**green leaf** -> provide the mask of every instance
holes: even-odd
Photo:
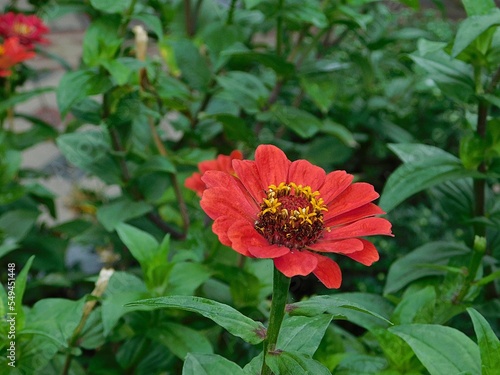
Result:
[[[322,121],[307,111],[293,107],[276,104],[270,108],[269,112],[274,120],[275,121],[284,125],[304,139],[312,138],[323,126]]]
[[[196,289],[211,277],[211,272],[203,265],[198,263],[182,262],[178,262],[173,265],[168,282],[168,287],[165,293],[169,295],[193,295]]]
[[[105,133],[101,131],[85,131],[65,134],[58,137],[56,142],[61,152],[71,164],[73,164],[85,171],[94,174],[108,184],[116,184],[120,185],[122,183],[120,170],[111,156],[111,152],[109,136]]]
[[[164,37],[163,33],[163,29],[160,18],[156,14],[142,13],[134,14],[132,18],[138,20],[142,22],[146,28],[154,32],[159,41],[162,42]]]
[[[480,355],[478,347],[474,342],[463,333],[453,328],[445,326],[428,324],[415,324],[390,327],[389,331],[401,337],[413,350],[418,358],[427,369],[431,375],[456,374],[481,374]]]
[[[466,170],[459,159],[452,155],[436,147],[420,144],[392,144],[388,147],[399,156],[405,164],[397,168],[388,179],[381,196],[379,204],[384,211],[389,212],[406,199],[413,195],[430,187],[446,181],[467,177],[478,177],[478,172]]]
[[[227,305],[214,301],[199,297],[189,296],[170,296],[143,300],[127,304],[130,307],[139,307],[141,306],[155,309],[166,308],[177,308],[183,310],[195,312],[200,314],[207,318],[212,320],[232,334],[241,338],[251,344],[257,344],[263,341],[266,330],[262,323],[252,320],[231,307]]]
[[[115,228],[118,235],[122,241],[129,250],[136,260],[140,263],[144,270],[147,269],[149,261],[153,258],[154,254],[158,251],[159,245],[158,241],[153,236],[146,232],[137,228],[122,222],[117,224]]]
[[[19,171],[22,161],[22,155],[20,151],[10,149],[1,155],[3,160],[0,160],[0,185],[6,185],[12,181]]]
[[[20,92],[15,93],[6,98],[2,97],[2,101],[0,103],[0,113],[5,112],[7,109],[12,108],[18,104],[29,100],[44,93],[54,91],[54,87],[43,87],[37,88],[32,90]]]
[[[102,307],[102,321],[104,333],[104,337],[108,335],[121,317],[122,316],[129,312],[140,309],[129,308],[125,307],[125,304],[148,296],[147,289],[143,281],[136,276],[125,272],[115,271],[109,281],[105,292],[103,296]]]
[[[164,322],[152,330],[148,335],[150,337],[164,345],[175,355],[181,359],[184,360],[189,353],[195,353],[212,354],[213,350],[209,340],[201,333],[187,326],[175,323]]]
[[[425,266],[428,265],[447,265],[450,259],[456,256],[466,254],[471,250],[464,245],[445,241],[437,241],[428,243],[416,249],[395,261],[391,266],[388,273],[386,284],[384,290],[384,294],[389,294],[397,292],[411,282],[420,278],[428,276],[443,275],[445,272],[439,269]]]
[[[413,293],[405,293],[404,297],[394,310],[392,321],[397,325],[416,323],[433,323],[434,314],[436,302],[436,293],[435,288],[431,286],[428,286]]]
[[[471,16],[467,18],[459,25],[452,51],[452,57],[454,58],[457,56],[471,44],[487,30],[492,27],[500,24],[500,9],[496,9],[488,14],[482,15]]]
[[[126,11],[130,6],[133,0],[122,0],[118,1],[114,0],[90,0],[90,4],[97,10],[108,13],[122,13]]]
[[[135,176],[138,177],[151,173],[160,172],[169,174],[176,173],[176,168],[174,164],[167,158],[159,155],[156,155],[149,158],[144,164],[140,165],[136,172],[135,171]]]
[[[185,39],[184,40],[170,41],[169,43],[173,48],[176,64],[180,68],[182,75],[190,85],[193,88],[203,92],[207,91],[210,82],[212,77],[212,74],[204,57],[200,53],[198,49],[192,41]]]
[[[283,322],[279,335],[276,348],[280,350],[297,352],[311,356],[313,356],[318,348],[325,333],[333,317],[327,314],[324,314],[313,317],[295,316],[286,318]]]
[[[217,82],[224,90],[218,94],[218,97],[238,104],[242,109],[248,113],[255,113],[259,111],[262,106],[264,106],[269,95],[269,91],[262,81],[257,77],[246,72],[232,71],[226,75],[217,77]]]
[[[99,221],[107,231],[113,231],[117,226],[119,224],[134,218],[140,217],[149,212],[154,208],[144,201],[138,202],[132,201],[126,198],[122,198],[117,201],[101,206],[97,209],[96,216]]]
[[[498,375],[500,370],[500,342],[487,320],[478,312],[472,308],[466,308],[472,320],[477,338],[480,353],[481,361],[482,375]]]
[[[16,277],[15,290],[15,296],[16,320],[16,328],[18,331],[24,327],[25,323],[25,313],[22,304],[23,298],[25,291],[28,277],[28,273],[30,269],[35,256],[33,254],[28,260],[21,271]]]
[[[231,56],[231,58],[237,62],[241,61],[246,63],[253,62],[259,63],[275,71],[278,75],[286,77],[294,75],[295,70],[295,66],[281,57],[275,54],[258,52],[252,51],[241,51],[226,51],[221,54],[224,56]]]
[[[452,59],[443,49],[446,45],[438,42],[433,42],[422,39],[418,43],[418,52],[410,55],[411,59],[428,73],[430,77],[445,94],[461,102],[469,100],[475,93],[475,88],[472,67],[468,64],[456,59]]]
[[[462,3],[465,9],[468,16],[484,15],[491,11],[491,10],[496,8],[496,4],[495,4],[494,0],[462,0]]]
[[[20,241],[25,238],[28,233],[34,225],[40,213],[36,211],[25,209],[19,209],[6,212],[0,216],[0,232],[3,232],[4,235],[13,239],[16,241]]]
[[[244,375],[243,370],[236,364],[216,354],[190,354],[186,357],[181,375]]]
[[[269,353],[266,359],[266,363],[275,375],[331,375],[329,370],[321,364],[308,356],[300,353],[292,352],[287,352],[282,352]]]
[[[323,295],[321,296],[314,296],[307,300],[287,305],[286,309],[290,315],[295,315],[314,316],[325,313],[331,314],[336,318],[340,318],[345,319],[345,310],[339,310],[339,308],[359,311],[371,315],[380,319],[387,323],[392,324],[387,319],[377,313],[374,312],[367,309],[361,304],[356,303],[343,298],[331,295]]]
[[[226,137],[230,140],[235,141],[243,141],[251,144],[254,138],[254,134],[250,128],[247,124],[242,118],[229,114],[222,113],[209,116],[214,118],[223,125],[224,133]]]
[[[71,110],[72,106],[83,100],[90,95],[96,95],[105,91],[110,88],[112,84],[108,77],[105,77],[89,69],[85,69],[66,73],[61,79],[57,88],[56,97],[60,112],[63,117]]]

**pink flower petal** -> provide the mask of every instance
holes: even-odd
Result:
[[[282,182],[287,182],[288,170],[291,163],[287,158],[284,152],[275,146],[269,145],[261,145],[256,149],[255,156],[255,161],[259,174],[261,182],[267,191],[268,186],[273,184],[278,185]]]
[[[289,277],[300,275],[305,276],[309,274],[316,268],[318,261],[316,257],[311,252],[305,251],[292,250],[288,254],[274,259],[274,264],[277,269],[286,276]]]
[[[324,183],[326,174],[324,170],[321,168],[313,165],[309,162],[305,160],[298,160],[291,163],[288,173],[288,178],[287,182],[293,182],[298,185],[306,186],[310,186],[313,192],[319,189]]]
[[[314,254],[317,259],[317,267],[313,272],[316,277],[328,288],[332,289],[333,288],[338,289],[341,285],[342,279],[342,275],[341,270],[338,264],[330,258],[316,254]]]
[[[321,240],[311,245],[307,246],[307,248],[315,251],[322,252],[337,253],[346,254],[353,253],[359,251],[363,249],[363,244],[360,239],[347,239],[344,240],[328,242]]]

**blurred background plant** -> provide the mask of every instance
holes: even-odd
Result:
[[[284,150],[291,159],[304,158],[328,170],[343,169],[383,191],[380,202],[394,226],[395,239],[377,239],[381,260],[369,269],[354,262],[340,262],[345,276],[341,291],[332,293],[345,304],[316,313],[316,317],[286,316],[279,348],[312,357],[334,374],[447,374],[500,368],[499,276],[500,240],[498,84],[500,13],[492,0],[463,0],[464,20],[455,23],[444,17],[445,3],[434,0],[435,9],[420,9],[418,0],[392,2],[365,0],[296,1],[292,0],[137,0],[111,1],[31,0],[23,8],[15,1],[5,8],[3,18],[32,13],[49,21],[74,12],[88,20],[78,68],[73,69],[61,59],[4,34],[0,54],[2,97],[0,112],[0,267],[16,263],[17,373],[66,374],[140,374],[221,372],[255,374],[261,349],[204,317],[177,309],[150,310],[146,305],[125,308],[124,304],[148,297],[199,296],[230,305],[253,320],[265,322],[269,315],[272,263],[240,258],[217,241],[195,193],[183,185],[201,162],[239,149],[247,159],[258,144],[272,143]],[[46,171],[21,168],[21,152],[46,140],[53,140],[68,163],[111,189],[96,191],[78,185],[68,204],[75,213],[75,219],[58,222],[54,194],[40,182]],[[56,88],[22,89],[24,82],[39,73],[21,63],[33,53],[45,53],[68,70]],[[16,112],[16,105],[53,89],[64,125],[59,129],[33,115]],[[317,294],[329,294],[314,277],[292,279],[290,301],[296,302]],[[65,259],[70,249],[86,255],[93,271],[69,266]],[[7,320],[0,320],[0,368],[7,368]],[[114,267],[105,291],[93,289],[98,269]],[[0,315],[7,314],[6,288],[0,289]],[[20,131],[12,125],[18,118],[32,123],[28,130]],[[24,54],[6,58],[17,41]]]

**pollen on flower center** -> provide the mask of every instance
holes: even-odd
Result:
[[[22,23],[18,22],[13,25],[13,29],[15,33],[25,36],[30,35],[33,29],[31,26],[24,23]]]
[[[318,191],[313,192],[310,186],[306,186],[298,185],[292,182],[288,183],[281,182],[278,186],[271,184],[266,192],[267,196],[261,205],[261,210],[255,223],[255,227],[270,243],[288,247],[294,249],[300,249],[317,241],[321,236],[324,228],[323,221],[323,212],[328,210]]]

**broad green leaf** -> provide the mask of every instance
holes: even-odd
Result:
[[[269,95],[269,91],[262,81],[254,75],[245,72],[233,71],[226,75],[217,77],[217,82],[224,90],[218,94],[218,97],[236,103],[245,111],[249,113],[257,113],[264,105]]]
[[[274,104],[269,111],[273,120],[284,125],[304,139],[312,138],[323,126],[322,121],[312,114],[304,110],[290,106],[286,106],[279,104]]]
[[[198,287],[210,278],[211,272],[203,265],[198,263],[188,262],[178,262],[173,265],[168,282],[168,286],[164,293],[168,295],[192,295]]]
[[[482,375],[498,375],[500,372],[500,341],[485,318],[473,308],[466,308],[472,320],[474,326],[474,330],[476,334],[480,352]]]
[[[174,164],[167,158],[159,155],[155,155],[150,158],[143,164],[139,166],[135,173],[135,176],[139,177],[147,174],[157,172],[168,173],[168,174],[172,173],[176,173],[176,169]]]
[[[193,88],[203,92],[207,90],[212,77],[212,74],[205,59],[192,41],[185,39],[184,40],[170,41],[168,42],[173,48],[176,64],[180,68],[182,75],[190,85]]]
[[[110,154],[111,150],[109,136],[105,133],[101,131],[85,131],[65,134],[58,137],[56,141],[60,151],[71,164],[73,164],[87,172],[94,174],[108,184],[121,184],[121,174],[119,168]]]
[[[137,202],[132,201],[126,198],[123,198],[114,202],[100,206],[97,210],[96,215],[97,218],[107,231],[113,231],[117,226],[119,224],[134,218],[140,217],[154,209],[151,205],[143,201]]]
[[[0,243],[0,258],[1,258],[10,252],[20,247],[19,243],[12,238],[7,237],[3,239],[2,243]]]
[[[387,319],[375,312],[368,310],[361,304],[356,303],[343,298],[331,295],[324,295],[320,296],[314,296],[307,300],[290,304],[288,305],[286,309],[289,314],[293,316],[299,315],[308,316],[316,316],[325,313],[332,314],[336,318],[346,319],[345,310],[339,310],[340,308],[345,309],[359,311],[376,317],[387,323],[392,324]]]
[[[40,213],[36,211],[25,209],[18,209],[5,212],[4,214],[0,216],[0,232],[2,232],[4,236],[9,237],[17,241],[22,240],[28,233],[34,225]]]
[[[431,78],[445,94],[461,102],[469,100],[475,93],[475,88],[472,67],[468,64],[456,59],[452,59],[443,49],[447,44],[420,39],[418,43],[418,51],[410,56],[414,62],[425,70]]]
[[[287,351],[299,352],[306,355],[313,356],[318,348],[323,337],[333,317],[327,314],[312,317],[296,316],[288,317],[284,320],[281,328],[276,346],[277,349]]]
[[[484,15],[491,11],[491,10],[496,8],[496,4],[495,4],[494,0],[462,0],[462,3],[465,9],[468,16]]]
[[[102,321],[104,333],[104,337],[108,335],[122,316],[129,312],[140,309],[129,308],[125,307],[125,304],[148,296],[147,289],[143,281],[136,276],[129,273],[117,271],[113,273],[109,281],[105,292],[103,296],[102,307]]]
[[[387,359],[370,355],[355,353],[346,353],[341,360],[339,364],[335,369],[335,374],[344,375],[373,375],[384,374],[383,370],[387,368]],[[389,371],[387,374],[391,374]]]
[[[37,302],[29,312],[26,317],[26,323],[24,329],[20,332],[23,334],[30,334],[30,333],[42,335],[50,338],[63,348],[67,348],[69,339],[78,325],[82,315],[85,302],[85,298],[75,301],[58,298],[46,298]]]
[[[417,248],[411,252],[394,262],[391,266],[388,273],[386,284],[384,290],[384,294],[389,294],[397,292],[411,282],[420,278],[428,276],[441,275],[445,273],[442,269],[431,267],[428,265],[448,265],[450,258],[470,252],[469,248],[462,244],[454,243],[443,241],[438,241],[429,243]]]
[[[388,179],[381,196],[379,204],[382,209],[387,212],[393,209],[406,199],[413,195],[430,187],[446,181],[467,177],[477,177],[478,173],[474,171],[466,170],[459,159],[452,155],[436,147],[419,144],[392,144],[388,147],[399,156],[405,164],[397,168]]]
[[[329,23],[327,18],[323,12],[320,3],[311,1],[306,2],[299,0],[289,0],[287,4],[283,8],[281,12],[286,20],[300,25],[307,24],[311,24],[319,28],[323,28],[327,27]]]
[[[231,114],[220,113],[222,114],[216,114],[210,117],[215,118],[218,122],[222,123],[224,131],[225,136],[230,140],[235,141],[243,141],[251,144],[254,138],[254,134],[250,128],[245,121],[240,117],[235,116]]]
[[[195,312],[200,314],[207,318],[212,320],[232,334],[241,338],[251,344],[257,344],[263,341],[266,330],[262,323],[252,320],[231,307],[227,305],[214,301],[199,297],[189,296],[170,296],[143,300],[127,304],[130,307],[141,307],[157,309],[164,308],[177,308],[183,310]]]
[[[370,331],[379,328],[385,329],[390,325],[389,320],[395,306],[386,299],[378,294],[356,292],[352,293],[340,293],[335,295],[337,297],[363,307],[365,309],[375,313],[384,318],[384,321],[377,316],[347,307],[339,307],[335,309],[336,312],[345,316],[351,322]]]
[[[201,333],[185,325],[168,322],[162,323],[149,333],[148,336],[167,347],[172,353],[181,359],[184,360],[189,353],[194,353],[211,354],[213,351],[210,341]]]
[[[453,58],[457,56],[482,34],[491,27],[495,26],[500,24],[500,10],[495,8],[493,13],[493,11],[488,14],[482,15],[471,16],[462,21],[457,31],[452,51],[452,56]]]
[[[270,353],[266,358],[266,363],[275,375],[331,375],[330,371],[320,363],[308,356],[302,353],[282,351],[284,352],[278,352]]]
[[[110,88],[112,84],[108,77],[106,77],[89,69],[85,69],[66,73],[61,79],[57,88],[56,97],[60,112],[63,117],[71,110],[72,106],[83,100],[90,95],[96,95],[105,91]]]
[[[436,292],[434,287],[429,286],[412,293],[406,293],[400,303],[396,306],[391,320],[397,325],[416,323],[434,323],[434,315],[436,300]]]
[[[2,159],[0,159],[0,184],[5,184],[6,185],[11,182],[18,173],[21,166],[22,160],[22,155],[20,151],[10,149],[1,155]]]
[[[25,327],[25,313],[22,304],[23,298],[26,288],[28,276],[28,273],[35,257],[33,254],[28,260],[22,269],[16,277],[15,284],[15,295],[16,329],[19,330]],[[18,272],[16,263],[16,268],[15,273]]]
[[[124,223],[120,223],[115,226],[117,234],[136,260],[140,263],[144,271],[148,266],[148,262],[153,258],[154,254],[158,251],[159,245],[158,241],[150,234],[133,226]]]
[[[149,29],[154,32],[156,36],[160,42],[162,41],[164,36],[163,29],[160,18],[157,15],[148,13],[140,13],[138,14],[134,14],[132,18],[141,21],[147,29]]]
[[[331,135],[337,138],[341,141],[347,146],[352,147],[356,147],[358,144],[355,139],[353,133],[346,127],[329,119],[323,121],[320,131],[323,133]]]
[[[81,299],[77,301],[55,298],[46,298],[37,302],[29,312],[26,317],[26,324],[25,329],[18,331],[19,340],[16,348],[18,355],[16,366],[23,374],[45,373],[43,369],[53,358],[59,351],[63,351],[67,349],[69,339],[80,322],[83,310],[85,299]],[[24,341],[23,338],[30,338]]]
[[[239,51],[241,50],[233,51],[228,50],[222,53],[223,56],[230,56],[236,62],[243,62],[247,64],[250,62],[255,62],[263,65],[274,70],[279,76],[283,76],[287,77],[293,75],[295,71],[295,66],[287,61],[282,57],[278,56],[275,54],[251,51]]]
[[[130,6],[132,4],[132,0],[122,0],[118,1],[114,0],[90,0],[90,4],[97,10],[108,13],[122,13],[126,11]]]
[[[203,354],[197,353],[193,354],[189,353],[186,357],[181,375],[244,375],[243,370],[236,364],[216,354]]]
[[[481,363],[479,349],[477,345],[468,337],[463,333],[453,328],[439,325],[423,324],[415,324],[411,325],[402,325],[389,328],[389,331],[399,336],[412,348],[416,355],[431,375],[456,374],[468,374],[477,375],[481,374]]]
[[[19,92],[12,94],[6,98],[2,98],[2,100],[0,103],[0,114],[8,109],[13,107],[18,104],[26,101],[32,98],[40,95],[44,93],[54,91],[54,87],[42,87],[31,90],[27,91]]]

